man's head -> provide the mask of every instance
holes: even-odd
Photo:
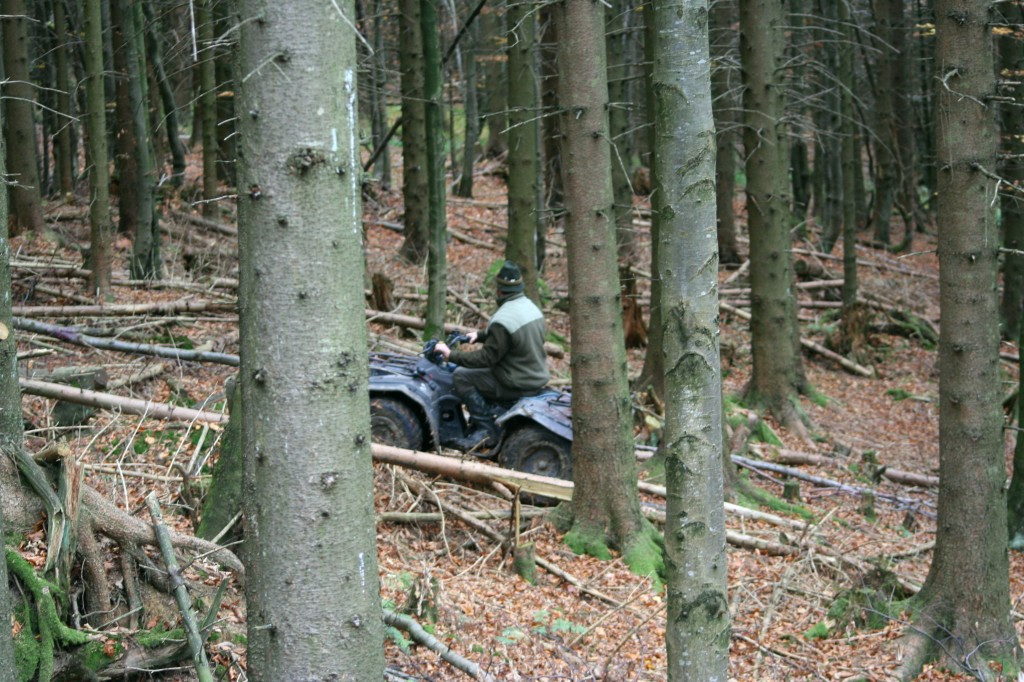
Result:
[[[517,294],[523,293],[525,289],[523,278],[519,266],[514,262],[506,260],[497,275],[496,280],[498,299],[502,300]]]

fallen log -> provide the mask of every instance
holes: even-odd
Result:
[[[867,378],[873,377],[874,373],[871,369],[858,364],[832,351],[817,343],[801,337],[799,342],[802,346],[833,360],[851,372]],[[731,313],[746,320],[750,320],[752,315],[748,312],[727,304],[721,301],[720,307],[723,311]]]
[[[763,457],[770,457],[772,461],[782,464],[809,465],[833,467],[841,466],[841,462],[833,458],[817,454],[780,448],[761,446],[753,446],[752,449],[756,451]],[[881,476],[894,482],[905,485],[929,488],[939,487],[939,477],[895,469],[885,468]]]
[[[236,303],[212,302],[182,299],[176,301],[142,304],[106,304],[71,306],[14,306],[11,313],[15,316],[24,317],[82,317],[144,315],[152,314],[173,315],[188,312],[236,312]]]
[[[128,398],[105,393],[33,380],[19,378],[19,385],[22,392],[51,399],[62,400],[119,412],[163,419],[191,422],[199,421],[217,423],[227,422],[228,415],[137,399]]]

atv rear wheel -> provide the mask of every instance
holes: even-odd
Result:
[[[406,404],[393,398],[380,397],[371,399],[370,409],[371,413],[371,437],[374,443],[395,447],[414,450],[423,450],[425,438],[424,427],[414,410]]]
[[[536,424],[531,423],[522,426],[507,435],[501,451],[501,462],[505,467],[526,473],[571,480],[571,443],[565,439]]]

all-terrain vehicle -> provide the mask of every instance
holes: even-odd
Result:
[[[373,440],[381,444],[416,450],[434,449],[445,447],[458,449],[457,441],[469,431],[469,423],[461,402],[453,387],[454,366],[433,349],[438,341],[428,341],[418,356],[371,351],[369,384],[371,401],[371,423]],[[474,455],[498,461],[502,466],[522,472],[571,480],[571,397],[569,392],[547,389],[539,395],[521,398],[513,402],[493,405],[500,436],[498,444],[488,450],[473,449]],[[453,347],[469,338],[453,333],[446,342]]]

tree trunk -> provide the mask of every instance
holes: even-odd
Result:
[[[216,220],[219,216],[217,199],[218,189],[217,156],[218,152],[217,137],[217,90],[215,72],[214,24],[212,6],[212,0],[198,0],[195,5],[196,11],[199,87],[198,105],[200,112],[202,135],[202,185],[203,193],[202,214],[205,219]]]
[[[854,53],[855,39],[849,3],[839,2],[839,25],[841,40],[838,79],[841,85],[840,108],[842,151],[843,223],[843,286],[842,290],[843,316],[848,317],[856,304],[858,287],[856,243],[856,180],[858,176],[854,168],[860,164],[853,114],[854,70]],[[858,345],[855,340],[847,339],[852,348]],[[884,220],[888,221],[890,210],[886,209]]]
[[[357,135],[356,56],[352,3],[283,3],[266,0],[245,0],[239,6],[240,43],[238,73],[248,74],[240,92],[240,186],[246,189],[239,198],[241,386],[243,405],[243,449],[246,454],[245,497],[246,538],[252,541],[246,587],[248,622],[248,674],[252,680],[379,680],[384,676],[383,637],[376,555],[363,288],[360,192],[361,168]]]
[[[131,153],[134,158],[134,177],[121,177],[122,185],[133,183],[135,188],[134,197],[136,204],[132,254],[130,260],[130,272],[133,280],[161,279],[160,238],[155,201],[155,172],[151,129],[148,112],[149,106],[147,70],[144,45],[144,23],[141,4],[132,0],[114,0],[120,4],[120,15],[126,29],[124,33],[127,74],[128,94],[135,146]]]
[[[446,188],[444,146],[444,127],[442,99],[442,63],[439,42],[439,18],[435,0],[420,0],[420,22],[423,45],[424,97],[426,144],[425,164],[428,202],[426,218],[427,250],[428,296],[425,318],[424,338],[439,338],[443,336],[447,291],[447,270]]]
[[[995,168],[997,141],[994,111],[990,104],[995,88],[988,0],[937,0],[935,4],[936,32],[936,73],[943,76],[937,87],[936,148],[938,152],[938,205],[941,327],[940,338],[939,492],[934,557],[917,605],[903,672],[913,676],[930,658],[984,680],[1016,678],[1022,656],[1010,613],[1009,564],[1006,543],[1006,514],[1004,445],[1000,385],[997,283],[998,235],[993,203],[996,181],[984,170]]]
[[[109,6],[112,39],[114,43],[113,58],[113,70],[116,74],[115,87],[115,115],[113,123],[115,132],[115,178],[114,193],[118,206],[118,232],[123,235],[133,236],[137,233],[139,202],[137,197],[138,185],[136,181],[138,160],[135,153],[139,142],[134,122],[131,90],[132,84],[128,77],[132,62],[131,17],[124,15],[124,0],[111,0],[103,6]]]
[[[573,502],[573,525],[565,541],[576,550],[607,557],[609,544],[622,550],[626,563],[645,574],[660,557],[642,519],[636,487],[637,474],[631,436],[632,417],[626,378],[626,359],[622,327],[620,294],[616,264],[616,248],[608,130],[606,69],[603,6],[586,0],[568,0],[552,8],[558,36],[559,98],[562,109],[562,158],[566,205],[566,231],[571,305],[573,404],[573,468],[576,491]]]
[[[791,401],[803,387],[796,330],[796,306],[791,293],[793,282],[786,157],[779,128],[783,115],[781,65],[784,18],[780,0],[740,0],[741,50],[745,91],[744,108],[744,143],[746,155],[748,226],[750,237],[750,276],[752,291],[751,319],[752,373],[750,388],[756,400],[761,400],[784,425],[800,430],[799,421]]]
[[[874,179],[875,193],[872,220],[874,228],[874,242],[887,247],[890,243],[890,226],[894,201],[900,182],[898,167],[894,105],[893,75],[896,61],[903,58],[892,49],[893,28],[890,22],[889,10],[890,0],[873,0],[871,6],[874,22],[877,56],[874,62],[873,76],[875,101],[874,134]]]
[[[719,0],[713,4],[710,13],[710,49],[714,55],[712,74],[713,107],[717,140],[716,167],[717,239],[720,264],[737,264],[741,261],[738,248],[736,223],[733,205],[735,193],[736,154],[736,111],[739,105],[734,93],[738,84],[733,82],[737,72],[731,65],[736,55],[735,37],[736,33],[733,29],[736,8],[735,3]]]
[[[422,264],[427,259],[428,241],[428,187],[424,91],[424,73],[423,44],[420,21],[420,0],[400,0],[401,8],[399,17],[401,41],[400,49],[403,177],[404,223],[404,240],[401,250],[402,257],[411,263]]]
[[[25,230],[40,232],[43,227],[42,207],[33,109],[36,89],[31,82],[29,55],[28,10],[26,0],[2,0],[3,46],[3,65],[6,80],[3,85],[4,105],[6,109],[6,140],[8,155],[7,180],[12,183],[10,193],[10,205],[15,233]]]
[[[659,236],[661,265],[663,318],[668,321],[663,338],[665,361],[665,415],[666,513],[665,554],[668,601],[666,636],[669,681],[726,680],[730,635],[723,491],[722,387],[719,348],[715,172],[715,137],[711,98],[707,5],[706,0],[686,0],[676,3],[656,4],[654,19],[658,32],[654,63],[658,175],[665,208]]]
[[[621,264],[632,263],[636,249],[635,232],[633,226],[633,193],[630,181],[630,172],[632,153],[629,143],[629,112],[631,105],[628,94],[628,79],[630,67],[626,57],[631,3],[626,0],[612,0],[605,8],[606,26],[605,30],[608,67],[607,77],[609,94],[609,128],[612,176],[618,258]]]
[[[141,6],[143,10],[144,20],[146,52],[156,85],[158,89],[163,112],[159,123],[164,126],[171,157],[171,185],[177,188],[183,184],[186,165],[186,150],[180,139],[178,109],[173,90],[164,66],[164,51],[161,26],[148,3],[142,2]],[[163,164],[155,163],[157,167]]]
[[[59,129],[56,134],[55,149],[59,189],[62,196],[66,199],[74,194],[75,171],[77,165],[72,134],[74,123],[71,119],[72,111],[70,67],[68,61],[67,20],[63,2],[57,1],[53,3],[54,29],[56,37],[56,72],[57,108],[59,112],[68,118],[61,117],[58,122]]]
[[[534,302],[539,302],[538,281],[537,235],[540,229],[541,203],[541,179],[540,112],[538,78],[536,7],[526,3],[511,3],[506,10],[506,23],[509,39],[507,71],[508,79],[509,130],[507,134],[508,154],[508,238],[505,252],[506,258],[519,264],[523,274],[527,294]]]
[[[371,61],[371,119],[375,149],[384,144],[390,128],[388,110],[387,70],[388,64],[385,48],[385,21],[383,0],[373,0],[372,6],[373,16],[372,22],[374,54],[369,57]],[[375,173],[383,189],[390,189],[392,181],[390,154],[386,149],[375,165]]]
[[[89,165],[90,199],[89,211],[91,228],[90,262],[92,273],[90,280],[90,289],[104,301],[111,297],[113,227],[110,214],[110,185],[104,88],[103,33],[101,8],[102,0],[86,0],[85,5],[85,32],[84,47],[86,104],[86,116],[85,127]]]
[[[6,489],[5,480],[17,479],[17,471],[11,471],[13,464],[4,453],[11,445],[20,446],[22,439],[22,415],[17,363],[17,351],[13,327],[11,305],[10,249],[8,237],[8,201],[6,192],[0,191],[0,490]],[[15,682],[17,671],[11,634],[11,609],[5,561],[0,561],[0,625],[0,682]],[[0,538],[6,536],[5,514],[4,505],[0,503]],[[6,174],[5,146],[0,145],[0,178]],[[0,109],[0,128],[2,128],[3,116]],[[0,540],[0,548],[5,544]]]
[[[484,155],[488,158],[498,158],[508,151],[508,140],[507,136],[508,118],[507,90],[508,82],[505,60],[501,58],[505,44],[503,24],[503,13],[506,9],[505,3],[500,0],[485,5],[481,13],[481,27],[487,49],[484,70],[485,103],[482,111],[487,129],[487,139],[484,149]]]
[[[1004,190],[1001,194],[1001,207],[1003,243],[1007,250],[1003,264],[1003,295],[1001,308],[1003,325],[1003,338],[1018,339],[1020,335],[1022,310],[1024,306],[1024,199],[1019,190]],[[1003,160],[999,166],[999,173],[1010,186],[1019,187],[1024,183],[1024,140],[1017,132],[1024,129],[1024,110],[1020,105],[1024,100],[1024,84],[1017,75],[1003,80],[1001,94],[1016,101],[1001,108],[1001,118],[1003,134],[1001,149]],[[1019,74],[1024,67],[1024,44],[1016,34],[1011,32],[998,38],[999,52],[1002,73]],[[1018,5],[1009,5],[1003,9],[1004,24],[1024,24],[1024,10]],[[1024,486],[1024,469],[1020,474]],[[1013,475],[1019,475],[1015,466]]]
[[[463,53],[464,61],[464,86],[463,90],[464,108],[464,143],[461,176],[456,192],[458,196],[470,199],[473,195],[474,170],[480,123],[479,119],[477,89],[478,84],[477,51],[479,29],[475,22],[466,31],[467,43]]]

